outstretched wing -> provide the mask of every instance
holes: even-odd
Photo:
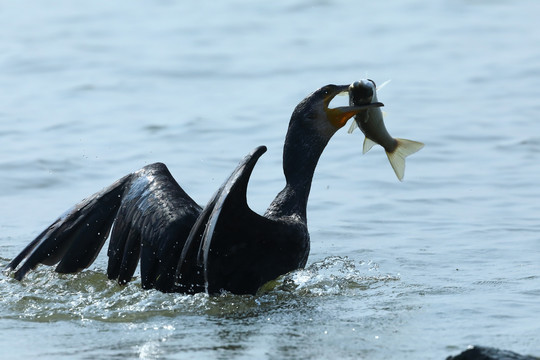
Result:
[[[21,280],[26,274],[40,263],[47,265],[54,265],[60,262],[56,270],[60,272],[76,272],[87,267],[92,263],[99,252],[108,236],[109,231],[120,203],[119,199],[122,194],[127,183],[129,183],[130,175],[127,175],[110,186],[82,201],[68,210],[39,235],[17,256],[11,261],[7,268],[13,270],[17,269],[14,275],[17,280]],[[19,264],[24,261],[18,269]]]
[[[174,179],[166,167],[159,162],[145,167],[138,172],[134,173],[129,187],[124,194],[111,235],[111,240],[108,251],[109,260],[107,273],[110,279],[115,279],[122,284],[130,281],[140,257],[141,261],[141,281],[143,288],[155,288],[164,292],[176,291],[174,285],[177,262],[183,247],[192,227],[200,213],[201,209],[185,192]]]
[[[7,267],[13,270],[17,269],[14,276],[19,280],[40,263],[48,265],[57,265],[56,271],[64,273],[78,272],[92,264],[112,230],[109,250],[108,277],[122,283],[130,281],[140,259],[142,284],[144,288],[156,288],[163,291],[174,291],[174,279],[178,258],[190,231],[202,209],[181,188],[164,165],[156,162],[122,178],[110,186],[86,199],[69,210],[44,231],[23,250]]]
[[[216,192],[205,207],[193,227],[187,240],[179,260],[177,268],[177,285],[185,292],[191,293],[196,292],[208,291],[206,269],[207,252],[212,240],[212,235],[216,229],[216,223],[221,212],[224,199],[230,194],[233,189],[240,196],[230,196],[241,201],[243,196],[244,201],[240,205],[229,210],[235,214],[240,216],[246,212],[250,212],[255,217],[259,218],[260,216],[250,210],[247,205],[246,196],[247,183],[252,172],[254,166],[261,155],[267,150],[265,146],[260,146],[255,149],[243,159],[225,182]],[[231,232],[227,232],[228,236],[235,237],[239,234],[234,230]],[[241,268],[242,262],[233,264]],[[234,242],[227,245],[237,246]],[[241,187],[240,191],[237,190]]]
[[[204,282],[204,287],[198,291],[206,291],[212,295],[223,290],[238,294],[254,293],[265,283],[304,264],[305,260],[297,258],[307,253],[309,246],[306,224],[272,220],[255,213],[249,208],[246,197],[247,187],[253,168],[260,157],[266,151],[266,147],[262,146],[255,149],[241,161],[235,170],[206,206],[192,230],[181,256],[177,274],[179,284],[191,282],[187,280],[192,279],[190,271],[196,269],[199,276],[196,283]]]
[[[247,186],[253,169],[260,156],[267,151],[266,147],[258,147],[243,160],[225,183],[217,196],[205,230],[203,234],[199,254],[204,266],[204,276],[206,291],[211,294],[226,290],[235,293],[255,293],[263,283],[258,279],[260,269],[253,268],[253,260],[260,261],[256,247],[259,242],[266,237],[264,232],[268,225],[269,220],[252,211],[247,204]],[[257,266],[264,266],[260,262]]]

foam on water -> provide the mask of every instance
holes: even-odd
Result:
[[[265,285],[256,296],[241,296],[225,293],[219,296],[210,297],[205,294],[188,295],[178,294],[166,294],[155,290],[145,291],[140,286],[140,279],[136,279],[125,286],[121,286],[107,279],[103,269],[87,270],[77,274],[59,274],[43,266],[32,272],[21,282],[8,277],[1,278],[2,287],[1,306],[10,309],[1,315],[2,318],[18,318],[30,321],[44,322],[74,320],[90,320],[110,322],[128,322],[147,320],[153,317],[191,315],[257,314],[270,311],[280,304],[306,297],[343,296],[355,296],[370,288],[380,286],[389,281],[399,281],[399,276],[380,274],[375,264],[369,262],[356,264],[351,259],[333,256],[312,264],[306,268],[295,271]],[[0,266],[5,267],[8,263],[7,259],[2,259]]]

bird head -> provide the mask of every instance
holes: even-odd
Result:
[[[320,135],[325,135],[330,136],[346,124],[348,120],[360,112],[365,111],[370,108],[384,106],[379,102],[375,102],[363,105],[356,106],[352,105],[350,106],[330,107],[330,103],[337,95],[348,91],[350,85],[334,85],[330,84],[323,87],[315,91],[298,104],[293,113],[292,118],[303,127],[315,128]]]

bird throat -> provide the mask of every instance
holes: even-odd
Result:
[[[293,123],[290,127],[285,140],[283,156],[283,168],[286,181],[286,186],[276,197],[267,211],[277,216],[286,216],[299,215],[305,222],[307,203],[315,169],[321,154],[328,143],[329,139],[306,131],[300,128]]]

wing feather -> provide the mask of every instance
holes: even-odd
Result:
[[[73,261],[66,259],[64,263],[59,266],[58,272],[73,272],[75,268],[82,266],[79,270],[89,265],[97,255],[103,244],[102,236],[91,236],[96,233],[108,233],[111,223],[106,219],[97,218],[93,213],[94,208],[102,208],[102,211],[111,213],[116,212],[119,201],[117,200],[129,178],[127,175],[112,185],[84,200],[67,211],[36,238],[8,265],[8,269],[15,270],[20,263],[25,261],[15,273],[14,277],[20,280],[40,263],[47,265],[54,265],[61,261],[67,254]],[[76,250],[79,241],[90,246],[83,249]],[[92,232],[85,232],[88,227]]]
[[[127,175],[110,186],[84,200],[66,212],[32,241],[7,267],[12,270],[16,270],[14,277],[20,280],[40,263],[47,265],[57,265],[56,272],[78,272],[92,264],[110,234],[110,243],[107,253],[109,257],[107,274],[110,279],[115,279],[122,284],[131,280],[141,257],[141,275],[144,288],[156,287],[163,291],[175,291],[174,281],[178,259],[191,229],[201,211],[200,207],[187,195],[174,179],[164,164],[156,163],[147,166],[132,174]]]

